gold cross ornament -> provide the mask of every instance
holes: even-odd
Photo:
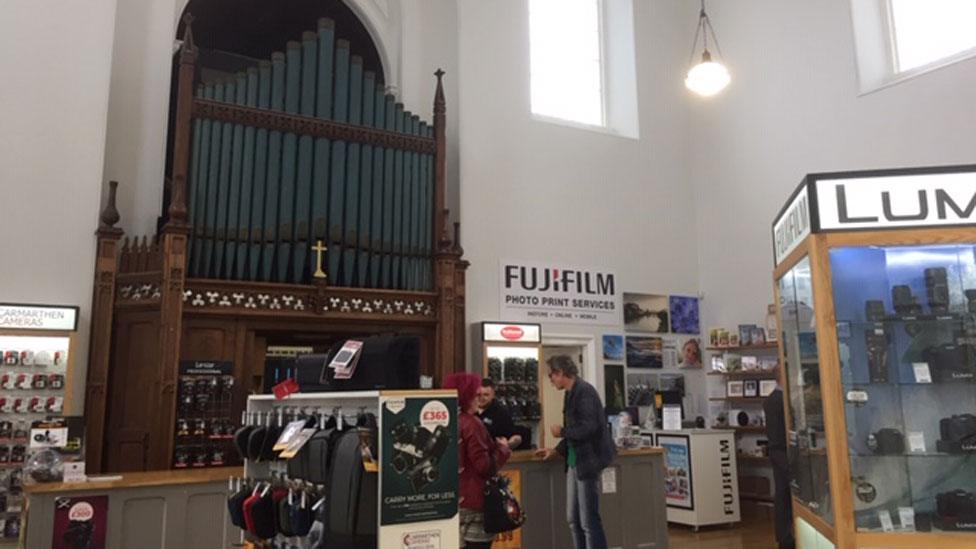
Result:
[[[327,247],[323,245],[322,240],[317,240],[316,245],[312,247],[312,250],[316,252],[316,270],[312,277],[316,278],[325,279],[328,277],[322,268],[323,254],[327,251]]]

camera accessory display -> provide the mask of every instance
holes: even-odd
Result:
[[[888,338],[884,329],[880,328],[865,330],[865,344],[867,353],[867,357],[869,376],[870,381],[874,383],[883,383],[888,381]]]
[[[917,297],[913,295],[910,286],[906,285],[897,285],[892,287],[892,301],[895,312],[900,315],[907,316],[916,316],[922,313],[922,306],[919,302]]]
[[[895,455],[904,453],[905,447],[904,438],[901,432],[896,429],[890,428],[883,428],[867,437],[866,444],[871,451],[878,455]]]
[[[857,498],[864,503],[871,503],[877,498],[877,490],[874,485],[869,482],[862,477],[855,478],[856,483],[854,487],[854,491]]]
[[[947,272],[946,268],[943,267],[925,268],[924,275],[929,307],[930,311],[934,314],[941,315],[948,313],[949,307],[949,296]]]
[[[946,453],[967,453],[976,452],[976,415],[970,414],[961,414],[941,419],[939,424],[940,430],[940,438],[937,442],[937,450]]]
[[[416,491],[420,491],[439,478],[440,474],[439,466],[441,457],[445,454],[450,437],[445,427],[439,426],[432,432],[418,424],[410,424],[403,420],[393,426],[392,433],[394,440],[392,466],[398,474],[408,477]]]
[[[181,375],[178,383],[177,410],[174,434],[175,439],[173,463],[176,468],[219,466],[226,464],[225,456],[239,457],[238,453],[231,450],[237,422],[231,419],[234,387],[233,364],[229,362],[199,362],[187,361],[180,364]]]
[[[976,494],[962,490],[956,490],[936,494],[936,525],[943,530],[968,531],[976,531]]]
[[[886,313],[884,303],[882,300],[868,300],[865,304],[865,316],[868,321],[880,322],[884,320]]]

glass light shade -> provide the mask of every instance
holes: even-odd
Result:
[[[710,56],[704,55],[701,63],[696,65],[690,69],[684,83],[688,89],[704,97],[709,97],[718,93],[728,86],[731,80],[729,72],[725,66],[720,63],[711,60]]]

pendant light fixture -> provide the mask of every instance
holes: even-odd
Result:
[[[701,8],[689,65],[690,67],[685,82],[686,87],[693,92],[704,97],[712,97],[727,87],[731,79],[729,72],[723,64],[713,60],[712,55],[709,49],[708,37],[710,33],[715,47],[721,58],[721,51],[711,23],[705,9],[705,1],[701,0]],[[703,49],[700,62],[692,66],[700,35],[702,39]]]

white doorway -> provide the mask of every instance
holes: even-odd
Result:
[[[544,334],[542,352],[542,372],[548,372],[547,362],[552,356],[563,355],[570,356],[578,366],[581,378],[595,386],[599,394],[601,390],[602,380],[597,379],[595,337],[589,336],[569,335],[565,336],[557,335],[548,336]],[[564,392],[555,389],[547,379],[542,379],[543,386],[542,397],[543,416],[539,426],[545,431],[543,439],[545,447],[554,448],[560,441],[551,435],[550,426],[556,424],[563,425],[563,406]]]

